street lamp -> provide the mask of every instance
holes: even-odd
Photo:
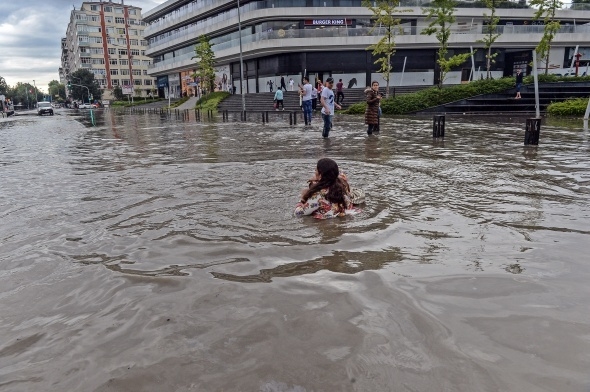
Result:
[[[245,98],[245,93],[243,90],[243,83],[244,75],[243,64],[242,41],[241,19],[240,12],[240,2],[241,1],[237,0],[238,16],[239,39],[240,61],[240,79],[241,85],[242,105],[242,109],[245,113],[246,109]]]
[[[35,80],[33,80],[34,85],[35,97],[35,104],[39,103],[37,101],[37,92],[36,87]]]

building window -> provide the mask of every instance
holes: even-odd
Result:
[[[119,55],[122,55],[127,56],[127,50],[121,49],[119,49],[118,52]]]
[[[132,62],[133,65],[136,66],[140,66],[141,64],[141,60],[135,59],[133,59]]]
[[[111,16],[105,16],[105,22],[108,23],[113,23],[113,17]]]
[[[118,69],[111,69],[110,72],[111,75],[118,75],[119,73],[118,74]]]
[[[99,7],[101,6],[97,5],[91,5],[90,8],[93,11],[99,11],[100,9]]]
[[[139,56],[140,55],[140,51],[137,49],[131,49],[131,55],[135,56]]]
[[[123,8],[117,7],[115,9],[115,13],[119,14],[123,14]]]
[[[105,62],[104,58],[93,58],[92,60],[92,64],[105,64]]]
[[[129,42],[130,45],[137,46],[139,45],[139,41],[136,39],[130,39]]]
[[[125,22],[123,17],[116,17],[115,19],[115,23],[120,24],[124,24]]]
[[[120,75],[129,75],[129,70],[127,69],[121,69],[120,71]]]
[[[140,79],[135,79],[134,82],[135,85],[140,86],[142,85],[142,80]]]
[[[119,62],[120,65],[123,65],[128,66],[129,65],[129,61],[126,59],[120,59]]]
[[[121,82],[123,86],[130,86],[131,84],[130,80],[128,79],[122,79]]]
[[[115,43],[116,45],[116,39],[111,37],[108,37],[107,39],[107,43],[110,44],[114,45]]]
[[[124,38],[118,38],[117,40],[117,44],[121,45],[125,45],[124,46],[127,44],[127,40]]]
[[[137,69],[133,69],[132,72],[133,75],[137,76],[141,76],[142,73],[141,70]]]
[[[89,42],[94,43],[102,44],[103,42],[102,37],[90,37],[89,40]]]
[[[111,6],[105,6],[104,8],[104,12],[107,12],[112,13],[113,11],[113,7]]]
[[[136,15],[136,10],[134,9],[129,9],[128,12],[130,15]]]
[[[144,85],[152,85],[152,80],[148,79],[144,80]]]
[[[118,64],[118,60],[116,59],[109,59],[109,63],[112,65],[116,65]]]
[[[130,29],[129,31],[129,35],[136,36],[138,35],[138,30],[136,29]]]
[[[146,71],[145,69],[141,72],[143,72],[143,75],[148,75],[147,69]]]
[[[98,22],[99,21],[99,17],[96,15],[91,15],[90,18],[90,20],[94,22]]]
[[[118,86],[119,84],[119,80],[117,79],[113,79],[112,78],[111,83],[114,86]]]
[[[81,64],[89,64],[91,63],[91,59],[89,58],[81,58]]]
[[[142,65],[147,66],[151,65],[151,60],[142,60]]]
[[[89,37],[87,36],[78,36],[78,41],[81,42],[87,42],[89,41]]]
[[[141,43],[142,46],[147,46],[148,44],[147,40],[143,40],[142,38]]]
[[[123,28],[117,28],[116,31],[117,34],[125,35],[125,29]]]
[[[114,48],[108,48],[108,53],[109,55],[113,55],[116,54],[116,49]]]
[[[128,21],[130,25],[134,25],[139,24],[136,19],[129,19]]]
[[[114,34],[115,30],[114,27],[107,27],[106,30],[107,34]]]

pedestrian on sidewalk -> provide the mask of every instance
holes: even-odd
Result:
[[[289,81],[290,91],[293,91],[294,85],[294,81],[291,77]]]
[[[274,99],[275,103],[275,107],[276,111],[279,111],[279,104],[284,112],[283,93],[282,89],[277,89],[277,91],[275,93]]]
[[[336,85],[337,94],[336,95],[336,103],[340,104],[342,103],[344,98],[343,89],[343,84],[342,79],[339,79],[339,81]]]
[[[322,112],[321,110],[324,126],[322,135],[325,139],[328,137],[332,124],[334,113],[334,108],[342,109],[340,105],[334,102],[334,93],[332,89],[333,87],[334,81],[332,77],[326,78],[325,86],[322,91],[321,96]]]
[[[308,77],[304,76],[303,79],[303,86],[300,86],[300,93],[302,97],[302,107],[304,114],[304,119],[305,125],[311,125],[312,115],[312,96],[311,98],[312,91],[312,87],[309,81]]]
[[[521,98],[521,94],[520,92],[523,81],[523,75],[520,68],[518,70],[517,68],[516,79],[516,95],[515,99],[519,99]]]
[[[365,89],[367,108],[365,114],[365,123],[368,125],[367,134],[371,136],[373,132],[377,132],[379,123],[379,109],[380,101],[382,97],[379,91],[379,84],[377,81],[373,81],[370,88]]]

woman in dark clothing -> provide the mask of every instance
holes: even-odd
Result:
[[[368,126],[367,132],[370,136],[374,131],[376,132],[378,127],[379,117],[379,107],[380,101],[382,97],[379,93],[379,85],[377,81],[373,81],[370,89],[365,90],[366,96],[367,108],[365,114],[365,122]]]

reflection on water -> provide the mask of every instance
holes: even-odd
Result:
[[[0,219],[0,314],[0,361],[0,389],[11,391],[62,390],[348,391],[435,390],[582,390],[587,380],[590,327],[586,309],[590,223],[590,143],[580,124],[544,123],[539,147],[523,147],[525,119],[447,118],[445,140],[432,140],[431,118],[384,118],[379,136],[367,137],[362,118],[337,116],[329,140],[322,139],[320,127],[289,126],[285,118],[265,124],[195,120],[194,114],[125,114],[97,110],[95,127],[81,111],[41,118],[29,117],[0,122]],[[292,210],[318,159],[326,155],[336,160],[355,186],[365,189],[368,199],[359,215],[324,221],[292,217]],[[543,344],[532,339],[543,335]]]

